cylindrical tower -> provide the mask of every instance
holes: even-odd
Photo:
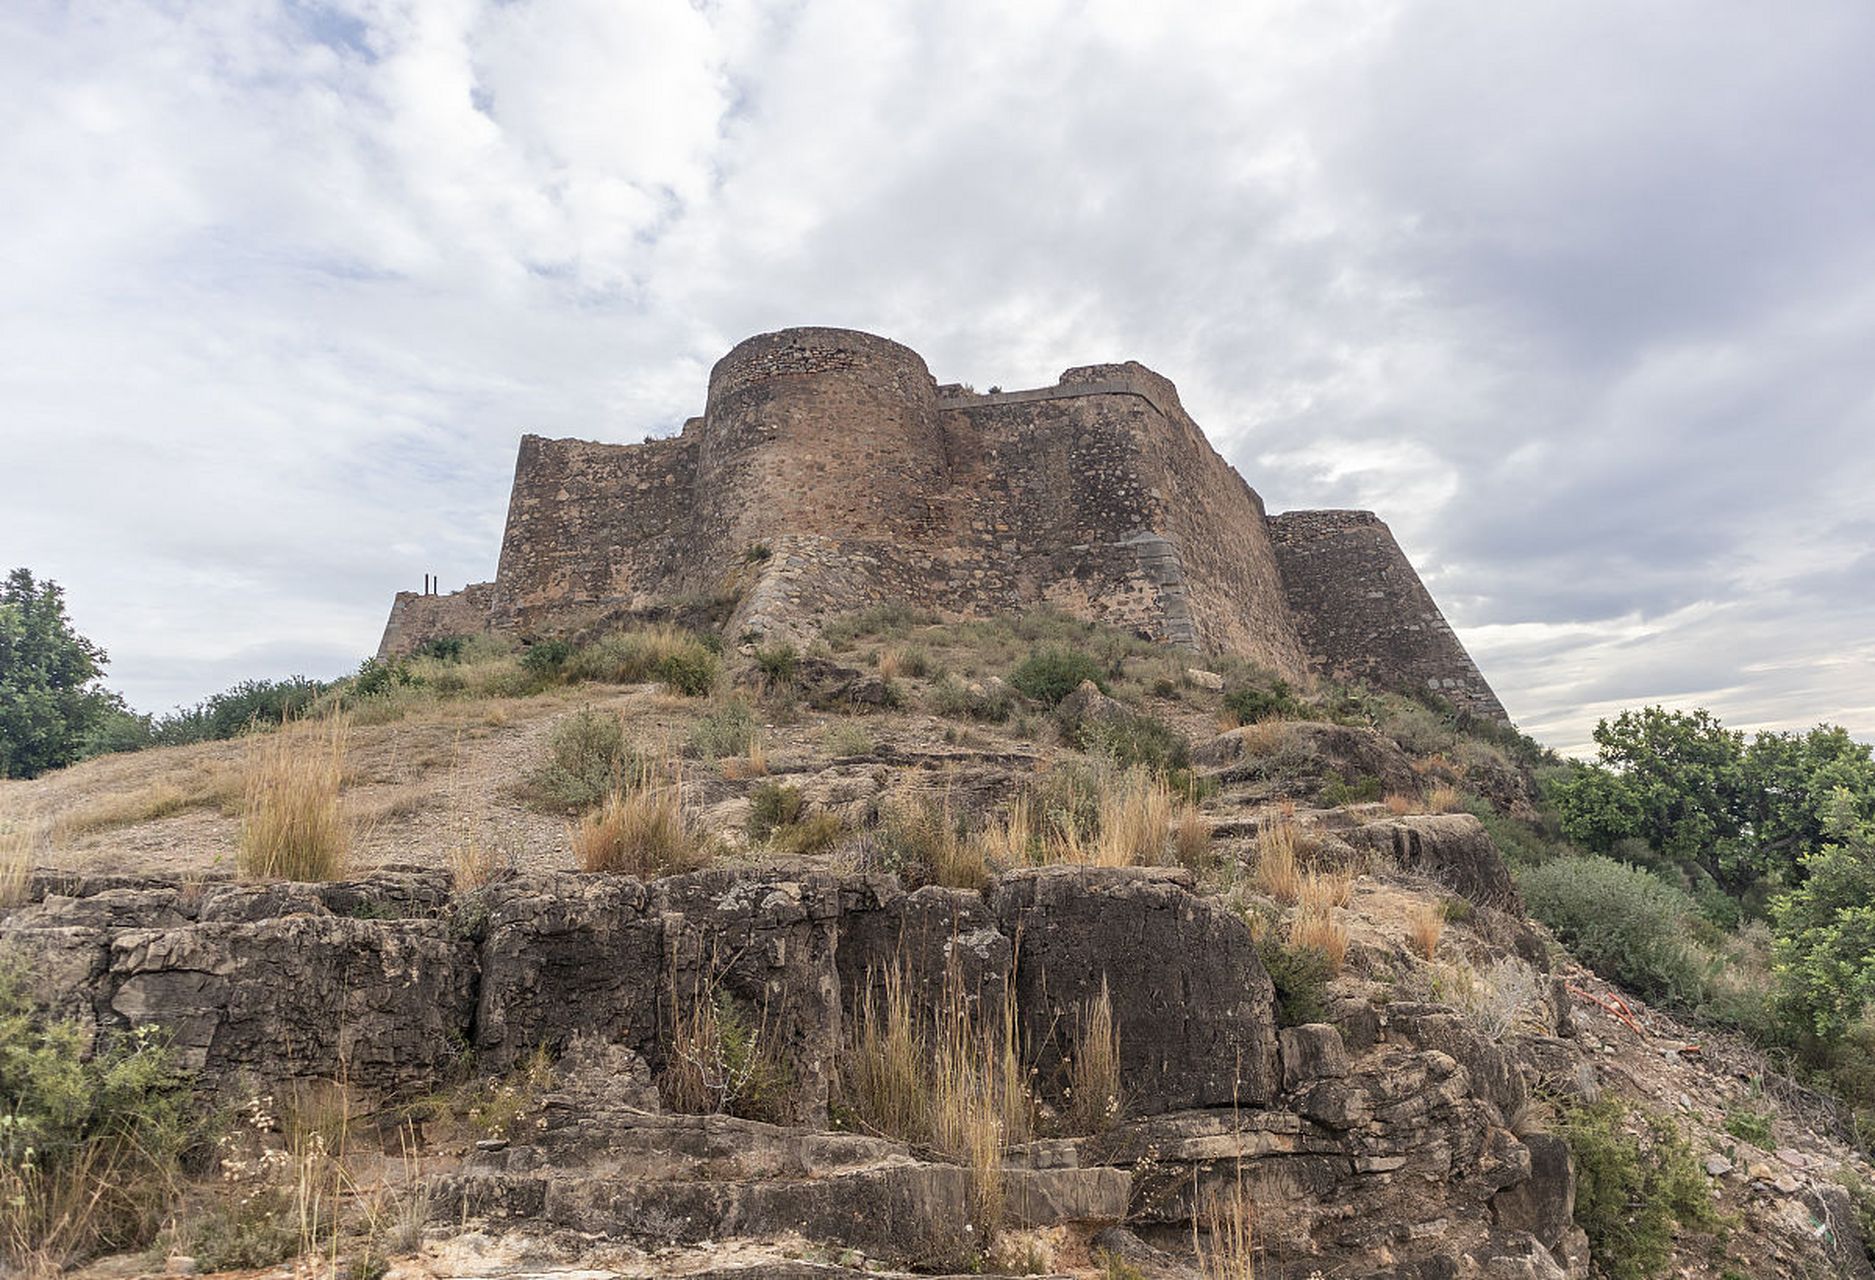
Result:
[[[737,562],[749,546],[792,536],[912,546],[925,540],[932,526],[931,498],[947,486],[946,466],[933,377],[916,351],[874,335],[834,328],[793,328],[749,338],[732,349],[713,368],[698,458],[696,551],[718,567]]]

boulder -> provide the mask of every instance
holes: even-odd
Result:
[[[1494,1218],[1500,1229],[1527,1233],[1549,1250],[1558,1250],[1572,1225],[1575,1202],[1575,1176],[1567,1141],[1556,1135],[1531,1132],[1520,1139],[1530,1154],[1530,1177],[1497,1193],[1491,1202]]]
[[[1016,949],[1015,990],[1044,1091],[1057,1087],[1062,1060],[1072,1052],[1073,1028],[1106,984],[1117,1026],[1127,1107],[1138,1114],[1266,1102],[1277,1092],[1274,990],[1244,922],[1221,905],[1191,893],[1189,873],[1179,869],[1058,866],[1008,873],[991,890],[991,907]]]
[[[1480,821],[1471,814],[1431,814],[1392,818],[1365,824],[1343,834],[1349,843],[1390,857],[1401,869],[1430,878],[1479,905],[1521,913],[1523,907],[1504,860]]]

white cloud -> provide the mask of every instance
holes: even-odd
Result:
[[[1579,747],[1598,713],[1647,699],[1704,700],[1739,723],[1800,724],[1833,717],[1875,734],[1875,560],[1869,559],[1875,279],[1875,142],[1860,126],[1875,79],[1875,17],[1837,6],[1542,4],[1509,7],[1271,0],[1243,6],[634,0],[378,0],[76,7],[44,1],[0,11],[0,351],[0,550],[65,584],[80,624],[113,651],[113,680],[141,705],[163,707],[253,674],[336,673],[372,647],[391,591],[435,570],[450,584],[491,574],[516,438],[525,430],[631,441],[700,410],[709,363],[747,333],[794,323],[853,324],[910,342],[944,379],[1034,386],[1071,364],[1136,357],[1173,377],[1197,418],[1274,508],[1368,504],[1395,528],[1511,707],[1540,737]]]

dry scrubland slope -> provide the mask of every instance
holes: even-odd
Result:
[[[1870,1174],[1816,1104],[1751,1053],[1619,996],[1530,927],[1489,832],[1530,845],[1544,839],[1528,744],[1401,699],[1334,687],[1295,692],[1247,665],[1188,670],[1188,657],[1057,617],[939,626],[887,611],[833,624],[823,649],[716,654],[675,631],[623,634],[529,663],[483,644],[462,661],[416,660],[377,695],[328,698],[329,719],[241,740],[104,758],[0,791],[12,891],[38,900],[0,921],[0,946],[39,965],[27,986],[96,1030],[177,1016],[179,983],[272,963],[281,938],[305,969],[258,1003],[238,988],[182,1021],[181,1055],[232,1100],[206,1152],[178,1150],[115,1233],[55,1232],[14,1204],[10,1256],[40,1263],[149,1240],[148,1266],[185,1254],[201,1268],[267,1266],[310,1254],[349,1274],[522,1274],[576,1264],[600,1274],[838,1274],[860,1266],[1129,1275],[1586,1275],[1590,1242],[1606,1275],[1736,1277],[1868,1274],[1849,1182]],[[266,830],[259,808],[337,802],[308,856],[329,859],[323,888],[240,883]],[[418,981],[357,1000],[357,956],[389,947]],[[310,1023],[339,1008],[331,1040]]]

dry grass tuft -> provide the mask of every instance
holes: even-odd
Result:
[[[1099,799],[1099,835],[1092,846],[1092,864],[1102,866],[1156,865],[1163,861],[1176,803],[1172,792],[1162,779],[1137,770],[1129,772],[1121,784],[1103,791]]]
[[[23,818],[8,820],[0,829],[0,907],[16,906],[24,902],[28,894],[35,862],[47,839],[44,823]]]
[[[881,680],[889,682],[899,678],[904,672],[906,657],[904,650],[896,647],[881,649],[877,658],[877,671]]]
[[[242,877],[252,880],[326,881],[345,873],[352,839],[339,802],[350,723],[342,716],[331,716],[322,721],[303,721],[251,739],[237,866]]]
[[[1461,811],[1464,806],[1463,798],[1457,789],[1447,784],[1441,784],[1434,787],[1427,797],[1426,808],[1428,812],[1435,814],[1443,814]]]
[[[1444,912],[1440,903],[1435,901],[1421,901],[1408,914],[1406,924],[1408,942],[1414,951],[1425,960],[1433,959],[1445,925]]]
[[[611,793],[597,810],[590,812],[570,832],[573,851],[583,872],[633,874],[642,878],[691,870],[708,865],[714,856],[710,845],[688,822],[676,783]]]
[[[878,837],[882,852],[892,861],[918,868],[929,883],[956,888],[981,889],[989,883],[991,872],[982,838],[967,839],[960,834],[948,789],[940,799],[919,791],[903,791],[886,804]]]
[[[1294,903],[1298,898],[1302,884],[1298,863],[1298,854],[1301,841],[1299,830],[1293,821],[1285,817],[1265,821],[1257,837],[1257,860],[1253,880],[1258,891],[1280,902]]]
[[[1417,797],[1399,792],[1393,792],[1386,796],[1384,802],[1389,812],[1396,817],[1402,817],[1419,811],[1422,803]]]
[[[511,864],[511,860],[494,848],[484,844],[474,834],[446,849],[446,859],[454,890],[459,893],[470,892],[490,884]]]
[[[1033,799],[1025,792],[1012,797],[1001,820],[992,820],[977,837],[986,860],[996,867],[1003,868],[1025,864],[1031,860],[1037,845],[1037,831]]]
[[[1255,1205],[1245,1185],[1239,1167],[1235,1187],[1227,1192],[1215,1192],[1207,1196],[1202,1207],[1192,1218],[1193,1247],[1198,1261],[1198,1270],[1205,1280],[1255,1280],[1254,1236]]]
[[[968,997],[955,968],[947,972],[934,1017],[927,1023],[913,1007],[910,986],[897,964],[870,982],[840,1067],[840,1092],[862,1124],[871,1130],[924,1146],[970,1169],[971,1216],[982,1240],[991,1237],[1005,1214],[1003,1157],[1011,1144],[1027,1140],[1032,1127],[1032,1107],[1013,1023],[1013,997],[1005,990],[1003,1017],[992,1020]]]
[[[1211,863],[1211,826],[1199,812],[1197,806],[1188,800],[1178,805],[1173,827],[1173,854],[1179,864],[1198,871]]]
[[[1331,975],[1338,975],[1344,966],[1349,945],[1349,936],[1345,927],[1335,919],[1333,908],[1317,905],[1298,907],[1291,919],[1289,935],[1290,946],[1311,948],[1319,952],[1326,958]]]
[[[1291,730],[1289,722],[1278,720],[1263,720],[1240,726],[1235,731],[1247,756],[1257,757],[1273,755],[1280,751],[1289,742]]]
[[[1351,900],[1354,875],[1350,869],[1339,869],[1303,872],[1300,877],[1296,900],[1300,910],[1325,911],[1332,907],[1346,907]]]
[[[1067,1064],[1066,1108],[1061,1121],[1066,1131],[1080,1136],[1102,1133],[1119,1121],[1122,1112],[1120,1044],[1108,983],[1103,974],[1100,992],[1078,1008],[1071,1055]]]
[[[675,981],[671,982],[670,1029],[666,1066],[658,1081],[661,1094],[670,1110],[688,1114],[728,1113],[747,1118],[778,1122],[788,1119],[793,1110],[792,1079],[767,1018],[748,1014],[714,982],[689,985],[687,998],[680,998]]]

